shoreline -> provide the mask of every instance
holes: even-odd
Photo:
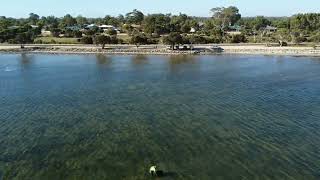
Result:
[[[145,45],[138,47],[130,45],[107,45],[105,49],[101,49],[101,47],[90,45],[25,45],[25,49],[21,49],[19,45],[0,45],[0,53],[24,53],[47,54],[95,54],[128,55],[194,55],[209,55],[213,54],[228,55],[265,55],[288,56],[301,56],[320,57],[320,48],[315,49],[311,47],[269,47],[262,45],[254,45],[238,44],[228,45],[222,44],[217,45],[225,50],[222,53],[206,52],[197,53],[197,50],[168,50],[166,45]],[[204,49],[214,46],[212,45],[194,45],[194,49]]]

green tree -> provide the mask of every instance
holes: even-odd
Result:
[[[190,44],[206,44],[207,43],[207,39],[205,37],[197,35],[191,35],[190,37],[189,35],[189,40]]]
[[[60,25],[60,27],[66,28],[65,27],[76,25],[77,23],[76,19],[74,18],[69,14],[65,15],[61,20]]]
[[[271,25],[271,21],[270,21],[263,16],[258,16],[252,21],[252,25],[254,28],[254,30],[258,30],[257,31],[262,29],[263,28],[264,28],[269,25]]]
[[[243,43],[247,42],[247,39],[245,35],[243,34],[235,34],[237,35],[232,35],[230,39],[230,42],[233,43]]]
[[[116,37],[118,36],[114,35],[111,35],[110,38],[110,44],[116,44],[121,43],[121,40]]]
[[[88,24],[88,22],[87,18],[80,15],[76,17],[76,22],[77,24],[82,26],[86,24]]]
[[[151,34],[153,33],[162,34],[170,32],[170,23],[171,19],[169,15],[159,14],[153,14],[151,15],[147,15],[149,16],[145,17],[143,24],[145,34],[146,33]]]
[[[111,40],[109,36],[101,35],[97,35],[99,36],[96,36],[95,40],[95,44],[100,45],[102,45],[102,49],[104,49],[106,44],[110,44],[111,42]]]
[[[215,20],[216,25],[217,25],[223,30],[229,26],[229,25],[233,25],[241,19],[241,15],[238,8],[233,6],[232,6],[225,8],[226,7],[222,7],[212,8],[211,11],[213,15],[213,19]]]
[[[116,18],[108,15],[106,16],[105,16],[104,20],[103,18],[104,24],[111,25],[117,27],[122,23]]]
[[[73,31],[73,37],[77,38],[81,38],[82,36],[82,32],[80,31]]]
[[[133,11],[126,14],[126,21],[131,24],[141,24],[144,19],[144,14],[140,11],[139,11],[136,9],[133,10]]]
[[[191,29],[191,26],[188,24],[186,23],[182,25],[181,28],[181,32],[184,33],[189,33]]]
[[[194,27],[195,29],[198,23],[194,19],[190,17],[185,14],[180,14],[177,16],[172,16],[170,24],[170,31],[172,32],[176,32],[189,33],[191,28]]]
[[[84,44],[93,44],[93,38],[90,36],[85,36],[81,38],[80,42]]]
[[[24,48],[24,44],[33,42],[33,39],[31,34],[27,32],[23,32],[25,33],[20,33],[16,35],[15,41],[20,44],[21,44],[21,48]]]
[[[166,44],[170,45],[172,50],[174,50],[175,45],[177,44],[181,44],[183,43],[183,39],[180,33],[176,32],[174,32],[170,33],[167,37],[166,35],[163,39],[163,43]]]
[[[117,31],[114,29],[108,29],[107,32],[108,35],[112,36],[117,35]]]
[[[40,16],[39,18],[39,15],[32,13],[30,13],[29,16],[29,20],[32,25],[36,25],[39,20]]]
[[[125,18],[121,13],[120,16],[119,14],[117,18],[120,24],[125,23]]]
[[[3,30],[8,28],[11,24],[10,20],[4,16],[0,17],[0,29]]]
[[[140,33],[133,35],[130,40],[131,45],[132,44],[134,44],[138,47],[137,48],[141,45],[146,44],[148,44],[148,39],[144,34]]]
[[[59,22],[58,18],[57,18],[54,16],[49,16],[47,17],[42,17],[41,20],[43,23],[45,27],[46,25],[47,30],[55,28],[58,28]]]
[[[57,28],[52,28],[51,31],[53,37],[59,37],[60,33],[61,33],[61,29]]]

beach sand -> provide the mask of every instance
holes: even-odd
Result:
[[[160,55],[183,54],[192,54],[196,51],[173,51],[167,48],[169,46],[163,45],[143,45],[138,48],[133,45],[106,45],[106,49],[101,49],[101,46],[89,45],[33,45],[26,45],[25,49],[21,49],[19,45],[0,45],[0,52],[15,53],[25,52],[28,53],[38,53],[71,54],[87,54],[94,53],[117,54],[137,54]],[[222,54],[226,54],[267,55],[279,55],[302,56],[320,56],[320,48],[315,49],[312,47],[268,47],[264,45],[240,44],[242,45],[232,44],[222,44],[218,46],[223,47],[224,51]],[[208,48],[214,45],[194,45],[195,48]],[[203,54],[211,54],[209,53],[200,53]]]

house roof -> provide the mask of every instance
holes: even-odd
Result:
[[[69,26],[65,28],[68,29],[75,31],[73,30],[81,30],[81,27],[76,25],[74,26]]]
[[[110,25],[100,25],[99,28],[116,28],[114,26]]]
[[[96,27],[98,26],[94,24],[91,24],[86,26],[88,28]]]
[[[235,30],[239,31],[243,28],[242,27],[238,25],[235,25],[227,27],[231,30]]]
[[[8,29],[17,29],[21,27],[19,26],[12,26],[8,27]]]
[[[277,30],[277,28],[272,26],[269,26],[269,25],[265,27],[265,30]]]

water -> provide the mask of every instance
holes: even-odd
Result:
[[[320,59],[304,57],[250,56],[197,56],[193,57],[137,56],[69,55],[57,55],[1,54],[0,62],[0,179],[82,179],[150,179],[148,168],[152,165],[158,165],[165,173],[164,179],[213,179],[217,180],[264,179],[288,179],[315,180],[320,178]]]

